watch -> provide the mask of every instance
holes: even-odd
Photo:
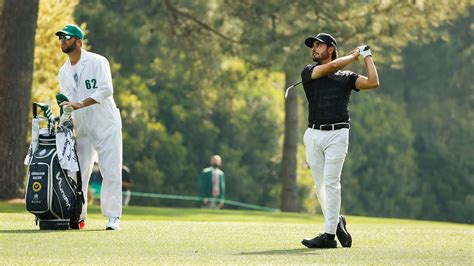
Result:
[[[84,103],[85,102],[81,101],[79,103],[81,106],[81,108],[84,107]]]

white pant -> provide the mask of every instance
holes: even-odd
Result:
[[[94,140],[88,136],[77,137],[76,145],[81,171],[83,185],[82,187],[84,195],[85,203],[82,210],[81,219],[87,218],[87,199],[89,182],[95,158],[95,153],[97,151],[99,168],[103,178],[100,198],[102,214],[107,217],[121,217],[122,211],[122,138],[121,129],[115,131],[106,137],[99,140]]]
[[[325,221],[325,233],[332,234],[336,233],[341,203],[341,189],[340,178],[346,154],[347,154],[349,141],[349,129],[344,128],[339,130],[325,131],[309,128],[305,132],[303,139],[306,149],[306,156],[307,162],[311,169],[319,202]]]

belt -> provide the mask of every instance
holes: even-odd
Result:
[[[333,124],[324,124],[320,125],[316,124],[308,124],[308,128],[316,129],[326,131],[336,130],[344,128],[346,128],[350,129],[350,124],[348,123],[337,123]]]

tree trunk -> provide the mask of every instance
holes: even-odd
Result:
[[[281,167],[281,178],[282,182],[281,203],[280,207],[282,211],[290,212],[294,212],[298,211],[297,202],[297,148],[298,138],[297,140],[298,132],[298,115],[297,94],[294,88],[289,91],[288,97],[285,101],[285,128],[283,152]],[[292,85],[289,81],[290,74],[286,72],[285,88],[286,88]]]
[[[28,126],[28,113],[30,104],[36,26],[39,0],[0,0],[0,105],[2,113],[0,117],[0,199],[8,199],[21,196],[20,190],[24,179],[24,167],[23,162],[27,149],[26,139]]]

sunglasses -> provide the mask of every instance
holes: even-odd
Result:
[[[67,35],[60,35],[59,38],[59,40],[69,40],[73,38],[75,36]]]

